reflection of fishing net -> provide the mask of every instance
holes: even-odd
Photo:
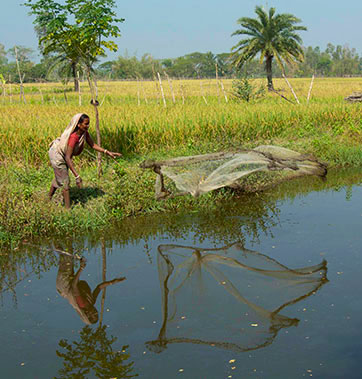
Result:
[[[298,320],[278,314],[286,306],[297,302],[315,292],[326,280],[327,269],[325,260],[320,265],[293,270],[262,254],[245,249],[241,244],[237,243],[220,249],[204,249],[174,245],[160,245],[158,251],[158,268],[162,295],[163,323],[158,338],[147,343],[148,348],[157,353],[166,348],[168,343],[189,343],[210,345],[237,351],[246,351],[261,348],[271,343],[281,328],[297,325]]]
[[[260,146],[252,150],[235,152],[219,153],[177,158],[158,162],[151,161],[146,161],[141,164],[141,168],[153,168],[160,176],[157,181],[156,196],[161,197],[168,192],[164,188],[162,174],[173,180],[178,190],[184,193],[189,193],[195,196],[226,186],[235,186],[238,180],[245,176],[257,171],[293,170],[297,176],[308,175],[326,175],[326,166],[320,163],[310,156],[304,155],[288,149],[274,146]]]

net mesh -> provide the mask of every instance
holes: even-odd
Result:
[[[274,339],[280,329],[298,324],[298,319],[288,317],[280,314],[281,310],[287,306],[297,302],[317,291],[326,281],[327,266],[325,261],[318,265],[296,269],[291,269],[260,253],[246,249],[239,242],[219,249],[205,249],[175,245],[160,245],[158,249],[158,267],[162,298],[163,323],[157,339],[145,343],[151,351],[160,352],[166,348],[168,343],[188,343],[209,345],[235,351],[245,351],[254,350],[269,345]]]
[[[158,162],[161,174],[171,178],[179,191],[188,193],[197,196],[222,187],[234,185],[243,177],[257,171],[293,170],[294,176],[311,175],[325,175],[326,171],[325,165],[315,160],[313,157],[301,154],[292,150],[275,146],[262,145],[252,150],[232,153],[224,153],[208,154],[199,156],[178,158],[168,161]]]

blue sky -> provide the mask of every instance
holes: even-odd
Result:
[[[150,53],[156,58],[176,57],[196,51],[205,52],[210,51],[214,53],[229,52],[231,48],[237,41],[237,37],[230,37],[231,33],[238,28],[237,19],[244,16],[253,17],[255,5],[274,6],[278,13],[291,13],[302,19],[302,24],[308,27],[308,32],[301,32],[304,46],[320,46],[323,50],[329,41],[334,44],[346,44],[357,49],[358,54],[362,54],[361,26],[362,22],[362,0],[337,1],[333,0],[276,0],[272,1],[240,0],[193,0],[174,1],[170,0],[116,0],[118,15],[126,19],[124,23],[120,25],[122,37],[116,40],[119,46],[119,53],[109,55],[110,60],[119,54],[125,54],[141,56],[145,53]],[[33,29],[33,17],[28,15],[28,8],[19,5],[26,0],[0,0],[0,43],[4,44],[7,49],[17,44],[37,49],[37,39]]]

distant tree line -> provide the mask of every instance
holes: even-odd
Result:
[[[149,54],[145,54],[140,58],[126,54],[120,56],[116,59],[95,65],[95,74],[100,79],[112,80],[133,79],[154,79],[158,72],[162,75],[166,74],[174,78],[214,78],[217,72],[219,77],[235,77],[247,75],[253,77],[265,77],[265,70],[257,58],[244,64],[241,69],[236,69],[231,60],[231,53],[215,54],[211,52],[203,53],[195,52],[177,58],[155,59]],[[353,47],[339,45],[335,46],[329,43],[324,51],[317,47],[304,47],[304,61],[285,68],[286,74],[291,77],[309,77],[313,75],[324,77],[335,77],[362,76],[362,58]],[[16,60],[17,55],[20,71],[24,82],[35,82],[61,80],[67,82],[73,80],[69,70],[61,64],[52,56],[43,56],[39,63],[34,62],[35,53],[32,49],[22,46],[17,46],[17,53],[14,47],[6,51],[4,45],[0,44],[0,74],[6,82],[19,83],[19,75]],[[274,76],[278,78],[282,74],[280,68],[275,63],[273,67]],[[82,66],[78,65],[77,70],[82,77]]]

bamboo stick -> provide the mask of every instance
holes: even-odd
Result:
[[[284,74],[283,72],[282,75],[290,89],[297,103],[300,104],[299,100],[291,85]]]
[[[180,84],[180,90],[182,99],[182,103],[183,105],[185,104],[185,100],[184,89],[183,84]]]
[[[102,281],[105,282],[106,280],[106,272],[107,270],[106,265],[107,267],[106,260],[106,249],[104,240],[102,239],[101,243],[102,259]],[[100,327],[101,326],[103,321],[104,309],[105,305],[106,289],[107,288],[103,288],[102,290],[101,307],[99,322]]]
[[[203,84],[201,80],[200,81],[200,88],[202,97],[206,105],[208,105],[207,99],[206,98],[204,94]]]
[[[161,91],[161,93],[163,101],[164,107],[166,107],[166,102],[163,89],[161,77],[158,71],[157,73],[158,77]]]
[[[172,82],[170,78],[169,77],[165,71],[164,73],[168,81],[170,88],[172,96],[172,99],[174,104],[176,103],[175,96],[173,89]]]
[[[273,89],[271,89],[269,90],[281,97],[285,100],[291,103],[292,104],[296,104],[294,103],[287,98],[283,95],[279,93],[275,90]]]
[[[220,92],[219,83],[218,70],[218,66],[216,62],[215,65],[215,69],[216,81],[217,91],[218,103],[220,103]]]
[[[80,79],[79,71],[77,71],[78,87],[78,96],[79,106],[83,105],[82,104],[81,90]]]
[[[312,89],[315,76],[314,74],[313,74],[310,86],[308,93],[307,100],[307,105],[309,102],[310,98]]]
[[[12,102],[12,87],[11,80],[11,76],[9,73],[9,98],[11,104]]]
[[[25,73],[22,77],[20,70],[20,67],[18,57],[18,51],[16,46],[14,47],[15,51],[15,54],[17,69],[19,77],[20,83],[20,101],[22,98],[25,105],[26,103],[26,102],[23,85],[23,81],[25,77]]]
[[[87,75],[87,79],[89,86],[92,98],[91,103],[93,105],[95,113],[96,123],[96,137],[98,146],[101,146],[101,138],[99,122],[99,113],[98,109],[99,103],[97,98],[98,94],[98,89],[96,80],[94,78],[94,84],[92,81],[90,69],[88,66],[86,71]],[[97,152],[97,175],[99,179],[102,174],[102,156],[100,152]]]
[[[228,99],[227,96],[224,86],[221,80],[219,81],[224,95],[225,101],[227,103],[228,103]]]

